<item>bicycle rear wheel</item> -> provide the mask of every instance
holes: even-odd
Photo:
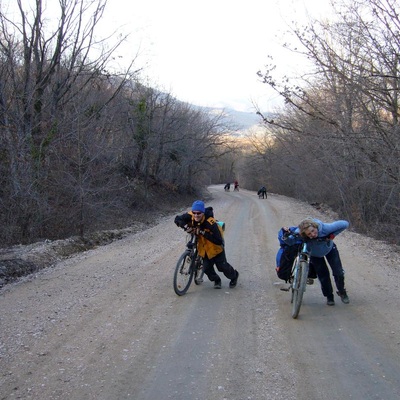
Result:
[[[185,294],[190,286],[193,279],[194,273],[194,269],[192,266],[192,259],[189,251],[185,251],[179,258],[174,272],[173,283],[174,290],[177,295],[181,296]]]
[[[307,281],[309,265],[307,261],[297,259],[298,267],[299,268],[295,268],[296,272],[294,278],[292,286],[292,318],[297,318],[302,303],[303,295],[306,289],[306,285]]]

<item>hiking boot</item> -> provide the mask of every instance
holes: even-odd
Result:
[[[349,304],[349,298],[346,291],[345,290],[342,292],[337,292],[338,295],[341,299],[343,303],[348,304]]]
[[[307,278],[307,285],[313,285],[314,283],[314,279],[312,278]]]
[[[237,284],[237,281],[239,276],[239,272],[237,270],[236,273],[236,277],[230,281],[229,286],[230,288],[234,288]]]
[[[330,306],[334,306],[335,304],[334,298],[332,294],[331,296],[328,296],[327,299],[327,305]]]
[[[214,281],[214,289],[221,289],[222,285],[221,287],[221,279]]]

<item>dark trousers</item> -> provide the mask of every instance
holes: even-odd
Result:
[[[333,294],[333,289],[330,276],[330,273],[326,263],[325,258],[328,262],[333,274],[336,286],[338,292],[341,293],[345,291],[344,272],[338,250],[334,243],[332,250],[324,257],[311,257],[311,262],[314,266],[321,284],[321,288],[322,292],[325,297],[332,296]]]
[[[236,278],[236,273],[234,268],[227,262],[226,258],[225,251],[223,251],[213,258],[209,259],[206,255],[203,259],[203,266],[204,272],[208,277],[210,281],[216,281],[220,280],[219,275],[215,272],[214,265],[217,267],[218,271],[224,273],[225,277],[231,280]]]

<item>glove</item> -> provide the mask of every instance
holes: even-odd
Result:
[[[185,228],[186,224],[187,225],[186,223],[181,216],[176,216],[174,222],[177,226],[181,228]]]
[[[291,241],[298,238],[298,235],[296,235],[289,231],[288,231],[284,233],[283,238],[284,241],[290,240]]]
[[[327,238],[329,240],[333,240],[335,237],[336,236],[332,233],[328,235]]]
[[[191,223],[191,217],[189,214],[185,214],[183,215],[177,215],[174,220],[174,222],[178,227],[182,228],[186,227],[184,226]]]
[[[181,227],[181,220],[179,216],[176,216],[174,220],[174,223],[179,227]]]
[[[282,237],[284,239],[282,240],[287,240],[291,234],[291,231],[286,227],[282,227],[281,229],[283,233]]]

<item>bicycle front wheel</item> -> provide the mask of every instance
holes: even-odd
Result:
[[[292,318],[297,318],[302,303],[303,295],[306,289],[306,285],[308,276],[309,265],[307,261],[300,261],[299,259],[292,287]]]
[[[194,272],[194,268],[192,266],[192,260],[190,252],[186,251],[179,258],[174,272],[173,283],[174,290],[177,295],[181,296],[185,294],[190,286],[193,279]]]

